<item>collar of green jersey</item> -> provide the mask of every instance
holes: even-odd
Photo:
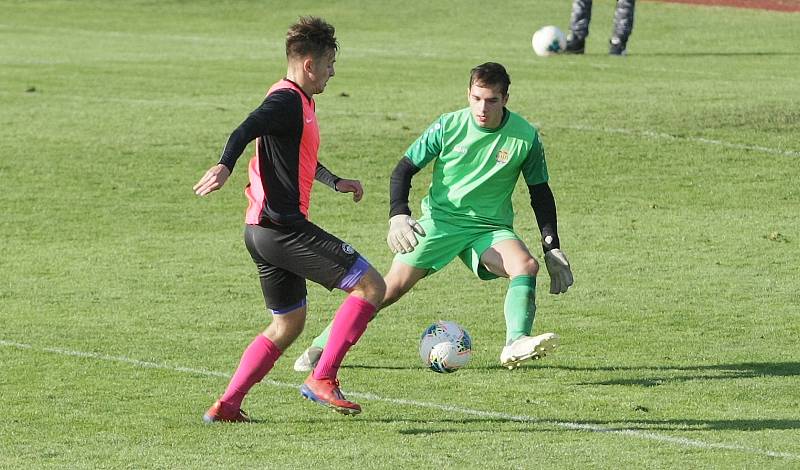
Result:
[[[511,113],[504,106],[503,111],[503,117],[500,124],[495,128],[488,129],[477,125],[473,116],[470,116],[470,121],[473,128],[481,132],[488,133],[493,133],[497,131],[503,127],[507,122]]]

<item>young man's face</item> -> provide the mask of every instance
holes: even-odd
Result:
[[[323,92],[329,79],[335,75],[334,65],[335,61],[335,51],[329,50],[321,56],[317,58],[311,58],[311,68],[309,76],[313,86],[313,94],[317,94]]]
[[[475,82],[471,86],[468,91],[468,98],[471,111],[474,120],[477,125],[483,128],[491,129],[499,127],[503,117],[503,109],[508,100],[508,94],[504,95],[499,89],[499,87],[484,87],[483,84]]]

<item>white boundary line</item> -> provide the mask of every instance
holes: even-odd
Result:
[[[792,157],[800,157],[800,151],[785,150],[761,146],[738,144],[700,137],[682,137],[673,135],[666,133],[644,130],[633,130],[621,128],[604,128],[580,125],[570,126],[560,126],[555,125],[544,127],[560,128],[591,132],[597,132],[638,136],[650,138],[668,140],[687,141],[719,146],[727,148],[761,152]]]
[[[701,137],[683,137],[667,133],[648,130],[639,130],[620,128],[609,128],[584,125],[573,125],[567,126],[536,123],[538,128],[546,130],[550,128],[575,130],[579,131],[636,136],[659,140],[684,141],[735,149],[792,157],[800,157],[800,151],[786,150],[757,145],[739,144]],[[70,95],[54,95],[53,98],[59,98],[74,101],[100,103],[117,102],[117,103],[161,106],[178,104],[182,106],[195,107],[231,108],[233,106],[248,106],[242,103],[224,104],[194,100],[137,98],[101,97]],[[319,115],[348,115],[376,117],[392,117],[396,119],[403,119],[409,117],[407,113],[397,112],[358,112],[347,110],[320,110]],[[19,93],[0,91],[0,96],[20,95]]]
[[[530,416],[479,410],[435,403],[412,400],[381,397],[375,394],[349,391],[348,395],[368,400],[385,402],[405,406],[432,409],[466,415],[504,420],[514,422],[550,425],[570,430],[612,434],[687,447],[706,449],[715,449],[755,454],[764,456],[800,460],[800,455],[786,452],[781,452],[729,444],[709,442],[643,431],[627,429],[613,429],[596,425],[538,419]],[[31,345],[0,339],[0,346],[52,353],[61,355],[124,363],[140,367],[174,371],[215,377],[230,378],[230,374],[221,372],[138,360],[122,356],[112,356],[99,353],[78,351],[59,348],[37,348]],[[299,389],[299,385],[265,379],[261,383],[283,388]]]

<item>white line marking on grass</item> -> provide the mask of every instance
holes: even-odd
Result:
[[[485,411],[449,405],[405,399],[387,398],[370,393],[347,391],[348,395],[354,397],[406,406],[431,409],[485,418],[490,418],[522,423],[544,424],[571,430],[612,434],[659,442],[704,449],[716,449],[792,459],[800,459],[800,455],[786,452],[773,451],[731,444],[717,443],[630,429],[612,429],[597,425],[578,423],[546,420],[524,415],[516,415],[499,412]],[[214,377],[231,378],[228,373],[139,360],[123,356],[112,356],[99,353],[70,350],[59,348],[36,348],[32,345],[0,339],[0,346],[40,351],[68,356],[124,363],[140,367],[173,371]],[[260,383],[283,388],[299,389],[300,384],[292,384],[266,379]]]
[[[758,454],[773,457],[780,457],[794,459],[800,459],[800,455],[790,453],[751,448],[733,444],[715,443],[636,430],[626,429],[615,429],[607,428],[597,425],[547,420],[521,415],[515,415],[499,412],[484,411],[448,405],[402,399],[386,398],[367,393],[347,392],[349,396],[365,399],[418,407],[427,408],[486,418],[491,418],[523,423],[545,424],[572,430],[623,435],[642,439],[675,444],[680,446],[707,449],[718,449]]]
[[[636,136],[642,136],[647,138],[677,141],[686,141],[735,149],[745,150],[794,157],[800,157],[800,151],[785,150],[762,146],[739,144],[700,137],[683,137],[661,132],[646,130],[638,130],[619,128],[607,128],[579,125],[570,126],[552,125],[536,123],[537,127],[546,129],[551,128]],[[253,104],[245,101],[215,103],[196,99],[170,98],[165,99],[143,98],[134,98],[95,96],[84,96],[72,94],[53,94],[51,98],[61,99],[75,102],[105,104],[110,102],[134,105],[148,105],[162,107],[184,106],[189,107],[214,108],[222,110],[230,110],[234,108],[251,106]],[[424,117],[420,114],[414,114],[399,112],[362,111],[331,109],[317,111],[318,115],[323,117],[331,115],[352,117],[358,119],[365,117],[389,118],[397,120]],[[0,91],[0,96],[18,96],[19,92]]]
[[[583,131],[642,136],[650,138],[659,139],[696,142],[704,144],[715,145],[728,148],[760,152],[793,157],[800,157],[800,151],[784,150],[762,146],[739,144],[700,137],[682,137],[666,133],[644,130],[635,130],[620,128],[604,128],[578,125],[576,126],[544,126],[548,127],[563,128]]]
[[[10,341],[0,340],[0,345],[14,347],[22,349],[32,349],[31,345],[13,342]]]
[[[233,101],[229,100],[217,102],[204,101],[193,98],[184,98],[178,97],[161,99],[155,98],[128,98],[116,96],[91,96],[87,95],[49,93],[48,100],[58,99],[71,102],[101,104],[116,103],[135,105],[147,105],[161,107],[168,107],[172,109],[176,106],[208,108],[216,108],[222,110],[232,110],[238,108],[250,109],[259,104],[252,101],[243,100]],[[335,115],[340,116],[350,116],[356,118],[369,117],[388,118],[396,120],[405,119],[410,117],[407,113],[384,111],[360,111],[336,109],[318,110],[317,116]],[[19,97],[22,93],[0,90],[0,97]],[[425,117],[420,114],[416,117]]]
[[[131,39],[145,40],[150,39],[175,41],[180,44],[195,43],[216,45],[223,44],[234,44],[263,46],[267,45],[282,48],[284,44],[283,40],[254,39],[253,37],[222,37],[206,35],[174,34],[165,33],[158,31],[149,32],[133,31],[97,30],[92,29],[48,26],[35,26],[0,23],[0,30],[18,31],[40,33],[51,35],[63,34],[72,37],[79,35],[93,37]]]

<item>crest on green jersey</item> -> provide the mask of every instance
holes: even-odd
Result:
[[[505,164],[508,162],[509,158],[509,153],[507,150],[503,149],[501,150],[500,150],[496,156],[496,161],[500,164]]]

